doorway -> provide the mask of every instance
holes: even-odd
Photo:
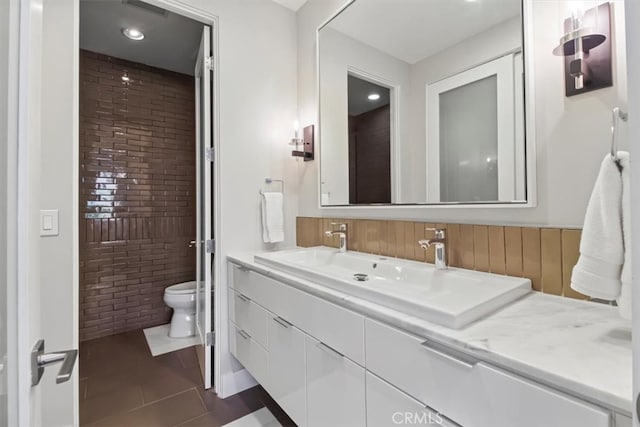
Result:
[[[392,198],[391,189],[391,138],[392,134],[391,111],[391,95],[392,89],[359,77],[351,73],[348,76],[348,118],[349,204],[391,203]]]
[[[88,424],[129,412],[144,413],[161,401],[160,409],[172,404],[169,399],[202,401],[204,391],[213,387],[212,345],[213,269],[212,250],[206,245],[213,240],[213,167],[209,153],[212,143],[212,54],[211,26],[148,2],[125,0],[121,2],[97,2],[80,0],[79,123],[79,246],[80,424]]]

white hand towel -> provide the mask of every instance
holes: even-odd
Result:
[[[620,295],[617,300],[621,316],[627,319],[631,320],[632,314],[632,301],[631,254],[631,229],[630,186],[630,160],[629,153],[620,151],[618,155],[622,169],[621,175],[622,179],[622,220],[624,251],[624,262],[621,275],[621,288]]]
[[[571,283],[571,288],[586,295],[607,300],[615,300],[620,296],[621,284],[621,271],[625,256],[623,233],[622,193],[623,189],[621,173],[615,163],[608,154],[603,161],[587,208],[580,245],[580,257],[572,272]]]
[[[283,194],[278,192],[263,192],[261,200],[262,219],[263,231],[263,241],[266,243],[273,243],[282,242],[284,239],[284,224],[283,201]]]

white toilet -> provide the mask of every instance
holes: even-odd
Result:
[[[179,338],[195,336],[196,293],[196,281],[191,281],[177,284],[167,287],[164,294],[164,302],[173,309],[173,313],[170,326],[169,335],[170,338]]]

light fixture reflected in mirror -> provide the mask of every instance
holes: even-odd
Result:
[[[565,71],[566,97],[612,85],[610,28],[610,6],[608,2],[586,10],[574,8],[571,16],[565,20],[564,25],[565,34],[561,37],[559,44],[553,51],[556,56],[565,56]]]

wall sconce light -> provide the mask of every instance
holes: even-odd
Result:
[[[302,157],[305,161],[309,161],[314,160],[314,125],[306,126],[303,130],[303,138],[299,138],[299,124],[297,120],[294,124],[294,136],[289,143],[289,145],[293,145],[297,148],[292,151],[292,157]],[[297,149],[302,144],[302,150]]]
[[[613,85],[611,58],[611,23],[610,4],[607,2],[582,12],[576,11],[564,21],[564,28],[565,34],[561,37],[559,45],[553,51],[554,55],[565,57],[564,65],[565,69],[565,93],[567,97],[599,89]]]

